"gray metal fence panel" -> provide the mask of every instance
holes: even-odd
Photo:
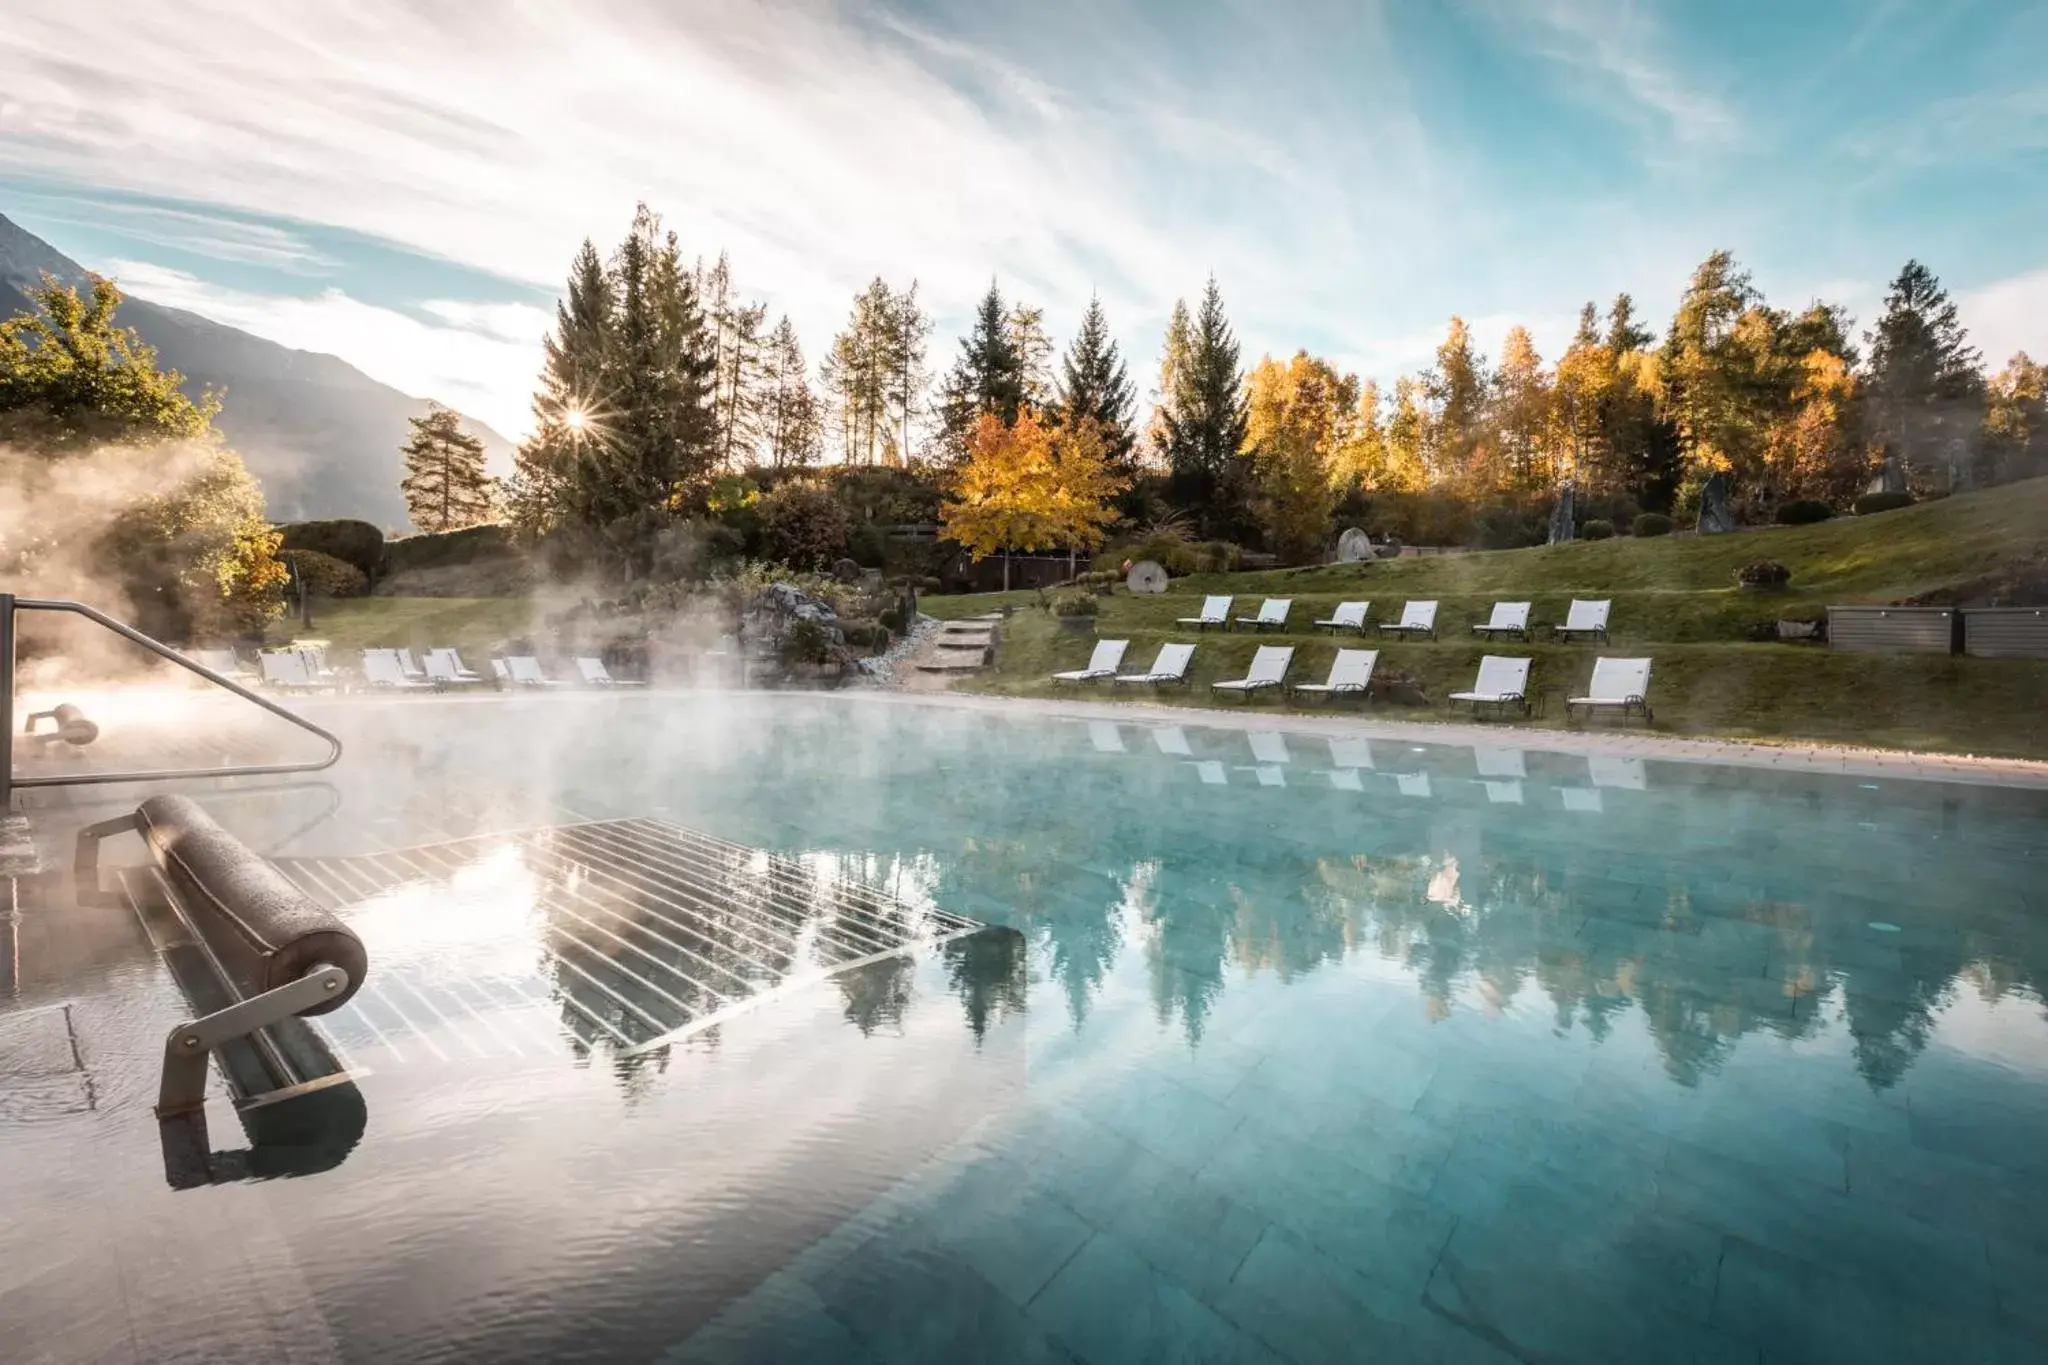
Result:
[[[1892,652],[1955,653],[1958,647],[1958,612],[1952,608],[1856,606],[1829,606],[1829,642],[1832,649],[1853,652]]]

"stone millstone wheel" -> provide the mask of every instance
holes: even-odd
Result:
[[[1135,594],[1160,594],[1166,591],[1169,580],[1168,572],[1156,561],[1144,560],[1131,566],[1126,579],[1128,591]]]
[[[1343,532],[1338,541],[1337,558],[1340,563],[1363,562],[1374,558],[1374,551],[1368,535],[1361,528],[1353,527]]]

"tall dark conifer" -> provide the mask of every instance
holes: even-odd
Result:
[[[1174,377],[1175,391],[1166,407],[1167,457],[1176,479],[1195,491],[1215,488],[1243,447],[1248,422],[1239,347],[1227,319],[1217,283],[1213,276],[1208,281],[1192,327],[1186,358]]]
[[[964,447],[965,435],[983,412],[993,412],[1007,425],[1014,425],[1026,395],[1022,360],[1012,340],[1008,310],[994,280],[978,307],[969,335],[961,340],[961,352],[947,378],[943,398],[943,435],[950,450],[956,453]]]
[[[1984,383],[1979,352],[1969,344],[1957,309],[1931,270],[1917,261],[1908,261],[1890,287],[1882,315],[1865,337],[1870,349],[1868,381],[1876,433],[1884,448],[1886,481],[1899,488],[1914,480],[1945,485],[1952,473],[1966,466],[1984,407]]]
[[[1063,358],[1056,390],[1056,412],[1061,423],[1072,423],[1088,417],[1096,420],[1104,433],[1109,456],[1121,469],[1130,466],[1137,437],[1133,424],[1135,390],[1109,330],[1099,297],[1092,297],[1074,339]]]

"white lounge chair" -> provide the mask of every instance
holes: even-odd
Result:
[[[500,657],[491,657],[490,662],[494,679],[501,683],[508,683],[514,680],[509,666],[506,660]]]
[[[1574,708],[1584,708],[1587,713],[1600,709],[1619,710],[1625,722],[1631,712],[1640,713],[1646,724],[1654,719],[1647,697],[1652,661],[1648,658],[1602,658],[1597,658],[1587,695],[1567,699],[1567,719],[1572,716]]]
[[[1298,683],[1290,690],[1295,694],[1307,693],[1325,696],[1348,694],[1367,696],[1379,651],[1362,649],[1339,649],[1334,658],[1326,681],[1322,683]]]
[[[310,675],[306,658],[302,652],[295,650],[259,652],[258,659],[261,680],[266,686],[289,690],[303,690],[322,685]]]
[[[237,681],[246,681],[251,675],[233,649],[199,649],[187,651],[185,657],[216,673]]]
[[[460,667],[459,659],[453,658],[454,651],[430,650],[424,658],[428,681],[435,686],[470,686],[479,684],[483,681],[481,677]]]
[[[1432,639],[1436,638],[1436,620],[1438,603],[1433,600],[1405,602],[1401,618],[1396,622],[1384,622],[1379,626],[1382,632],[1406,636],[1425,635]]]
[[[1603,643],[1607,642],[1611,600],[1587,600],[1573,599],[1569,605],[1566,620],[1552,629],[1558,640],[1568,640],[1580,637],[1596,638]]]
[[[1051,675],[1054,682],[1084,683],[1114,678],[1129,644],[1129,640],[1099,640],[1094,647],[1089,661],[1085,668],[1060,672]]]
[[[1525,657],[1483,656],[1474,688],[1468,691],[1452,693],[1448,699],[1452,702],[1467,702],[1473,705],[1475,716],[1481,706],[1491,705],[1499,709],[1518,707],[1526,716],[1530,709],[1527,690],[1531,660]]]
[[[1238,626],[1251,626],[1259,631],[1268,628],[1283,629],[1291,610],[1291,598],[1269,598],[1264,600],[1257,615],[1252,617],[1240,616],[1234,619]]]
[[[1212,682],[1212,690],[1236,693],[1248,697],[1265,689],[1278,689],[1284,686],[1285,677],[1294,652],[1293,647],[1279,646],[1260,646],[1247,675],[1241,679]]]
[[[571,685],[565,681],[546,677],[537,658],[533,656],[513,656],[505,661],[512,681],[522,686],[533,687],[558,687]]]
[[[1113,685],[1146,684],[1157,686],[1171,684],[1186,685],[1187,673],[1195,646],[1183,643],[1169,643],[1161,646],[1152,666],[1148,672],[1114,675]]]
[[[646,685],[639,680],[617,679],[612,676],[601,658],[588,656],[577,656],[575,662],[583,681],[588,685],[602,687],[635,687]]]
[[[1316,626],[1334,631],[1351,630],[1363,633],[1370,604],[1366,601],[1341,602],[1329,618],[1316,621]]]
[[[372,688],[403,690],[430,687],[426,681],[405,677],[395,651],[387,649],[365,649],[361,652],[363,672],[366,681]]]
[[[433,661],[438,656],[444,667],[451,675],[454,681],[466,684],[484,681],[483,677],[468,668],[461,659],[457,650],[451,647],[428,651],[427,659],[429,676],[433,677]]]
[[[1489,638],[1505,635],[1525,640],[1529,638],[1531,602],[1497,602],[1493,605],[1489,622],[1473,625],[1473,631]]]
[[[1205,598],[1200,614],[1195,617],[1177,619],[1179,624],[1195,626],[1199,631],[1211,626],[1228,627],[1230,610],[1234,599],[1232,595],[1213,595]]]
[[[406,677],[423,680],[427,679],[427,674],[409,648],[401,648],[393,651],[398,659],[402,670]]]

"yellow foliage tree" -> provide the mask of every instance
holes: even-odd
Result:
[[[1844,357],[1823,350],[1813,350],[1802,359],[1789,414],[1770,427],[1762,457],[1770,478],[1785,495],[1839,502],[1852,498],[1881,468],[1881,457],[1856,439],[1850,414],[1857,395],[1855,377]]]
[[[1272,550],[1295,562],[1315,556],[1329,536],[1337,483],[1346,473],[1340,454],[1352,445],[1358,421],[1360,386],[1355,376],[1338,373],[1328,362],[1300,352],[1284,364],[1266,356],[1248,376],[1246,450],[1252,473],[1251,509]]]
[[[999,552],[1064,548],[1074,551],[1096,548],[1118,516],[1109,501],[1126,486],[1126,479],[1109,464],[1106,436],[1090,418],[1054,431],[1026,407],[1014,425],[1005,425],[995,413],[982,413],[967,434],[964,458],[955,472],[948,500],[940,508],[945,536],[968,549],[977,561]]]

